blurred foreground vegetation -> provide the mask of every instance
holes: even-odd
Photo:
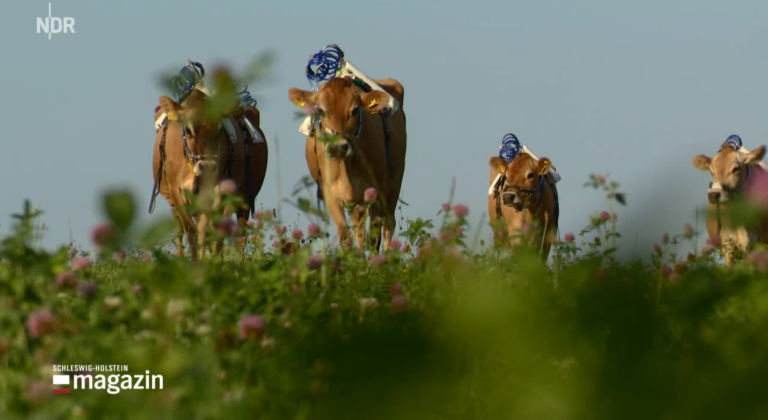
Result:
[[[170,230],[167,222],[145,228],[132,224],[136,206],[130,194],[114,191],[103,198],[108,222],[93,229],[98,252],[82,254],[68,245],[53,253],[38,248],[36,222],[41,213],[28,204],[16,218],[15,230],[0,244],[0,419],[15,419],[598,419],[768,418],[768,400],[763,395],[768,384],[768,285],[764,260],[752,257],[728,270],[715,264],[718,243],[698,255],[677,256],[674,250],[697,235],[688,225],[680,235],[662,240],[649,261],[616,261],[611,243],[617,235],[615,211],[594,215],[581,235],[564,234],[549,268],[536,264],[534,251],[521,246],[511,258],[506,247],[485,246],[473,253],[465,246],[466,206],[446,204],[440,214],[438,237],[427,232],[433,221],[408,220],[394,251],[378,257],[324,246],[327,226],[320,220],[303,231],[287,228],[269,212],[257,212],[245,243],[229,236],[220,219],[217,226],[227,242],[225,255],[197,262],[175,257],[161,246]],[[65,395],[52,393],[52,365],[122,364],[138,375],[147,370],[164,376],[163,390],[126,390],[111,396],[103,390],[77,390]],[[616,184],[594,176],[588,185],[605,191],[610,203],[617,202]],[[298,207],[308,208],[308,200],[298,200]]]

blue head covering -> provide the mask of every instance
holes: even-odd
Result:
[[[742,140],[739,135],[733,134],[727,138],[727,140],[721,145],[721,149],[726,146],[728,146],[732,147],[735,151],[739,151],[741,149],[742,145]]]
[[[521,150],[521,145],[515,134],[509,133],[503,137],[501,147],[500,146],[499,156],[504,159],[508,163],[512,161],[515,157]]]

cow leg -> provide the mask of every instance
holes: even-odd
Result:
[[[348,228],[344,209],[342,204],[336,201],[326,202],[326,204],[336,227],[338,236],[340,241],[340,245],[342,249],[346,250],[348,247],[347,241],[351,241],[351,236],[349,226]]]
[[[204,257],[206,248],[206,231],[209,220],[208,215],[203,214],[198,219],[196,235],[197,233],[197,248],[198,256],[201,260]]]
[[[242,262],[245,261],[245,251],[248,235],[247,224],[249,217],[250,213],[250,209],[246,209],[237,212],[237,220],[240,227],[239,232],[237,250]]]
[[[383,221],[381,208],[374,204],[370,209],[369,213],[370,221],[370,226],[369,239],[372,252],[379,253],[381,249],[382,229]],[[388,245],[385,244],[385,251],[388,250]]]
[[[365,249],[366,230],[366,226],[365,209],[363,206],[355,206],[351,212],[351,217],[355,232],[356,244],[358,249]]]
[[[180,233],[177,237],[178,240],[177,245],[181,250],[182,239],[181,237],[186,233],[188,245],[190,255],[192,259],[196,259],[196,233],[194,227],[195,224],[193,219],[185,209],[179,205],[174,206],[173,212],[177,220]],[[181,191],[179,190],[171,194],[173,201],[177,203],[184,203]],[[183,255],[183,251],[181,251],[181,255]]]
[[[176,220],[177,224],[176,229],[176,233],[174,242],[177,249],[176,256],[180,258],[184,256],[184,243],[183,245],[184,228],[177,215]]]

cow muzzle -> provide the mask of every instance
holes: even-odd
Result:
[[[198,177],[201,176],[213,174],[215,173],[218,167],[218,163],[214,160],[201,160],[194,163],[193,168],[194,175]]]
[[[352,148],[348,141],[337,141],[332,143],[328,143],[326,146],[326,151],[331,158],[334,159],[343,160],[351,158],[353,154]]]
[[[522,210],[522,201],[519,195],[514,192],[505,192],[502,196],[502,200],[504,205],[511,206],[518,211]]]
[[[727,202],[729,198],[725,188],[724,188],[718,183],[714,183],[710,188],[707,193],[708,200],[710,204],[714,204],[723,203]]]

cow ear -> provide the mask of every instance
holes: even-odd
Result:
[[[386,107],[389,100],[389,96],[385,92],[379,91],[374,90],[374,91],[369,92],[362,95],[361,98],[362,105],[372,113],[377,113]]]
[[[178,115],[181,108],[179,104],[166,95],[162,95],[159,99],[160,108],[167,116],[168,120],[173,121],[178,119]]]
[[[701,171],[709,171],[711,163],[711,158],[704,155],[698,155],[693,158],[692,161],[693,166]]]
[[[745,160],[745,164],[751,164],[762,161],[766,153],[766,145],[761,145],[752,151],[748,154]]]
[[[545,175],[548,173],[552,166],[550,159],[544,157],[540,159],[539,158],[538,165],[537,169],[540,175]]]
[[[490,167],[495,170],[502,174],[505,174],[508,169],[509,165],[503,158],[497,156],[493,156],[495,157],[490,158],[489,163]]]
[[[304,108],[308,105],[312,106],[316,105],[314,99],[314,93],[309,91],[302,90],[295,88],[290,88],[288,98],[293,104],[299,108]]]

